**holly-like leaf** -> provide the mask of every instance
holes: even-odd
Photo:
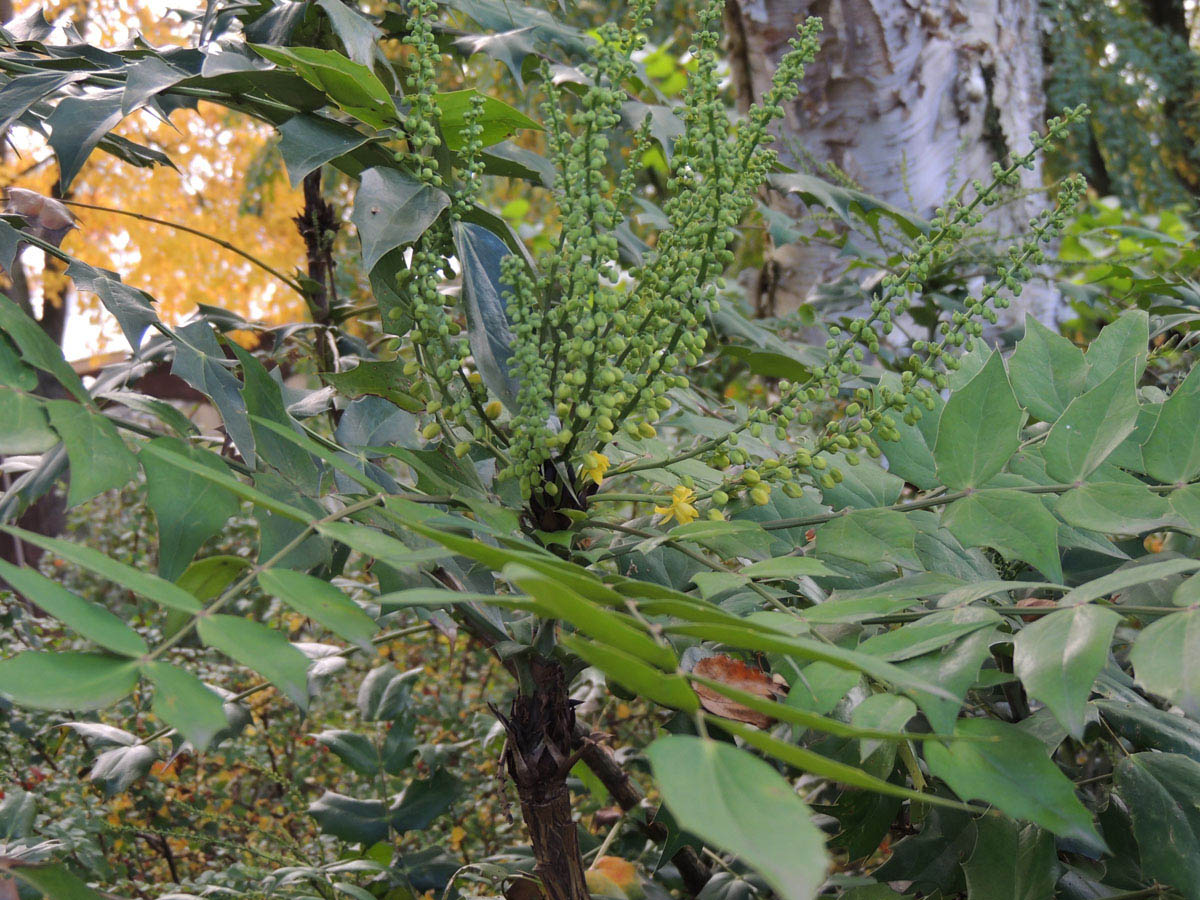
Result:
[[[373,65],[377,45],[383,37],[383,32],[369,19],[360,12],[354,4],[348,4],[340,0],[318,0],[317,4],[327,15],[335,33],[341,41],[350,59],[369,68]]]
[[[910,237],[916,237],[928,230],[928,224],[911,214],[866,193],[827,181],[816,176],[802,173],[792,172],[770,176],[770,182],[773,187],[785,192],[795,194],[807,204],[820,206],[832,212],[848,226],[853,227],[857,224],[856,219],[865,221],[874,229],[878,229],[880,217],[889,219]]]
[[[869,696],[855,707],[851,715],[851,722],[856,728],[895,732],[903,731],[906,725],[917,713],[917,708],[911,699],[888,693],[878,693]],[[859,758],[861,763],[866,763],[882,746],[889,755],[884,759],[893,759],[895,752],[895,745],[878,739],[861,740]],[[884,768],[891,769],[890,763]]]
[[[462,788],[462,782],[442,767],[429,778],[412,781],[395,801],[388,811],[388,820],[392,828],[402,834],[408,831],[421,831],[428,828],[437,818],[445,813],[457,798]]]
[[[923,623],[934,624],[944,621],[957,622],[983,622],[988,626],[971,632],[936,651],[897,663],[898,667],[910,676],[940,686],[950,697],[936,695],[928,691],[911,690],[907,692],[918,704],[937,733],[952,733],[956,719],[967,692],[977,679],[984,660],[988,658],[990,645],[994,642],[999,618],[993,611],[979,607],[963,606],[956,609],[949,609],[924,617]]]
[[[42,99],[54,94],[71,83],[87,77],[87,73],[82,71],[65,72],[51,71],[43,71],[18,76],[6,82],[0,90],[0,132],[7,133],[13,124]]]
[[[1027,315],[1025,321],[1025,335],[1018,343],[1009,361],[1009,371],[1014,393],[1020,404],[1035,417],[1046,422],[1054,422],[1061,416],[1071,402],[1083,392],[1087,374],[1087,365],[1082,351],[1059,333],[1048,328],[1031,315]]]
[[[365,775],[372,776],[378,774],[381,764],[380,755],[377,749],[366,736],[347,730],[328,729],[312,736],[317,742],[326,747],[355,771]]]
[[[183,669],[158,661],[142,663],[141,672],[156,686],[152,709],[155,715],[176,729],[200,751],[207,749],[217,735],[229,725],[221,696],[208,687],[195,676]]]
[[[175,328],[174,335],[175,356],[171,371],[210,399],[219,411],[230,438],[247,464],[253,466],[256,461],[254,441],[241,393],[241,384],[231,371],[211,326],[205,321],[197,321]]]
[[[680,827],[698,836],[706,843],[737,856],[762,875],[783,900],[811,900],[816,896],[829,866],[823,835],[813,822],[811,812],[789,784],[772,766],[728,743],[675,734],[658,739],[646,749],[662,799]]]
[[[363,172],[356,196],[351,220],[357,228],[361,243],[364,267],[369,272],[389,251],[415,242],[433,223],[449,204],[449,197],[445,192],[414,180],[394,168],[374,167]]]
[[[818,556],[846,559],[869,565],[881,562],[916,569],[921,567],[915,552],[916,530],[902,512],[883,510],[860,510],[834,518],[817,529],[816,548]]]
[[[1185,482],[1194,479],[1200,472],[1200,430],[1195,427],[1200,418],[1200,366],[1196,366],[1163,404],[1153,431],[1142,447],[1142,457],[1148,474],[1165,483]]]
[[[1043,448],[1047,475],[1060,481],[1072,483],[1086,478],[1132,433],[1136,425],[1139,411],[1134,373],[1135,360],[1126,360],[1110,376],[1080,396],[1073,399],[1047,434]]]
[[[298,185],[304,177],[324,164],[348,154],[368,141],[368,136],[353,128],[322,116],[302,113],[293,117],[279,127],[280,140],[279,150],[284,160],[290,182],[294,186]]]
[[[80,402],[87,403],[90,398],[79,377],[65,359],[61,349],[35,321],[28,316],[14,303],[5,296],[0,295],[0,330],[8,335],[26,363],[50,374]]]
[[[378,630],[375,621],[339,589],[325,580],[287,569],[270,569],[259,574],[258,581],[264,591],[281,599],[295,610],[321,624],[340,636],[365,648],[369,648],[371,639]]]
[[[508,564],[503,569],[504,577],[528,593],[537,601],[545,617],[562,619],[587,635],[668,671],[675,669],[678,664],[678,658],[672,649],[657,642],[641,628],[631,624],[615,613],[590,602],[557,579],[518,564]]]
[[[89,774],[90,780],[98,782],[108,796],[123,792],[148,773],[157,756],[154,748],[146,744],[136,744],[128,747],[116,747],[98,755],[92,765]]]
[[[188,73],[172,65],[157,55],[147,55],[129,66],[122,95],[121,110],[123,114],[127,115],[151,102],[154,97],[188,77]]]
[[[45,121],[51,131],[49,142],[59,163],[59,185],[65,192],[96,146],[125,117],[122,108],[122,89],[63,97]]]
[[[0,526],[0,529],[88,570],[166,607],[193,614],[201,609],[200,605],[192,595],[176,585],[157,576],[117,561],[94,549],[62,539],[48,537],[11,526]]]
[[[1200,896],[1200,809],[1195,802],[1200,793],[1200,763],[1180,754],[1145,752],[1124,757],[1117,765],[1115,780],[1117,791],[1130,811],[1143,872],[1158,882],[1170,886],[1188,897]]]
[[[1070,838],[1085,850],[1098,854],[1108,850],[1095,828],[1090,814],[1076,796],[1073,784],[1046,754],[1043,744],[1035,737],[1009,724],[986,718],[958,720],[956,733],[983,738],[992,738],[996,741],[959,741],[948,746],[930,741],[925,745],[925,757],[932,774],[946,782],[960,798],[981,800],[993,805],[1013,818],[1032,822],[1064,838]]]
[[[513,107],[495,98],[483,96],[482,109],[475,123],[483,130],[478,138],[485,147],[506,140],[520,130],[543,130],[539,124]],[[475,99],[483,95],[473,89],[438,93],[433,96],[442,132],[447,146],[452,151],[462,150],[466,141],[466,128]]]
[[[1088,347],[1085,357],[1088,368],[1084,388],[1090,389],[1105,380],[1124,363],[1130,360],[1134,361],[1134,376],[1139,379],[1145,367],[1149,351],[1149,318],[1145,310],[1126,310],[1113,322],[1101,330],[1100,334]]]
[[[331,791],[327,791],[309,806],[308,812],[317,822],[322,832],[352,843],[371,846],[388,837],[388,825],[384,804],[378,800],[361,800]]]
[[[159,572],[165,579],[176,580],[184,571],[201,545],[223,528],[228,519],[238,513],[239,503],[233,494],[219,485],[178,467],[166,458],[152,453],[141,453],[140,458],[146,477],[148,502],[155,515],[159,539]],[[170,450],[217,472],[228,473],[225,465],[215,454],[175,438],[163,437],[151,441],[149,446]]]
[[[64,866],[53,864],[40,864],[32,865],[10,863],[7,867],[16,879],[30,886],[50,900],[102,900],[101,894],[96,892]]]
[[[463,300],[467,313],[469,342],[477,368],[486,386],[510,408],[514,409],[519,385],[509,369],[513,339],[506,310],[508,288],[501,276],[501,261],[511,254],[504,242],[492,232],[480,225],[460,222],[454,228],[455,243],[463,270]]]
[[[159,321],[158,317],[151,304],[153,298],[145,292],[124,284],[116,274],[75,260],[67,268],[66,275],[72,279],[79,290],[95,294],[108,311],[114,315],[131,347],[137,349],[141,344],[146,330]]]
[[[79,634],[104,648],[126,656],[137,657],[147,652],[147,645],[143,638],[106,608],[76,595],[31,567],[18,567],[0,559],[0,577],[29,600]]]
[[[468,55],[485,54],[504,64],[509,70],[520,89],[524,90],[523,66],[526,59],[537,52],[536,45],[536,29],[533,25],[492,34],[480,35],[466,35],[455,40],[455,46]]]
[[[1167,499],[1143,483],[1127,483],[1095,481],[1064,492],[1053,506],[1055,511],[1067,524],[1107,534],[1139,534],[1179,523]]]
[[[1057,542],[1058,523],[1035,494],[1005,489],[990,490],[976,492],[949,505],[943,517],[943,525],[964,545],[970,547],[987,547],[998,551],[1007,559],[1015,559],[1030,563],[1056,582],[1063,577]]]
[[[650,122],[650,135],[659,145],[666,160],[670,162],[673,156],[675,142],[684,133],[685,127],[683,122],[672,107],[656,104],[648,104],[633,100],[628,100],[622,106],[622,117],[628,127],[635,130],[640,128],[648,118]]]
[[[264,428],[259,422],[266,420],[297,432],[301,429],[289,414],[284,402],[282,386],[255,356],[231,341],[230,346],[241,365],[243,381],[242,395],[248,414],[258,456],[276,469],[290,482],[303,491],[315,494],[319,492],[321,471],[313,456],[292,442],[280,436],[276,430]]]
[[[1019,437],[1024,414],[1015,398],[1000,354],[994,351],[981,370],[964,386],[954,392],[947,401],[940,418],[937,438],[933,450],[939,476],[946,486],[954,490],[982,486],[1001,470],[1019,446]]]
[[[356,701],[360,714],[368,721],[390,721],[398,718],[409,708],[413,681],[423,670],[418,669],[401,672],[390,666],[382,666],[371,670],[360,685]]]
[[[963,863],[970,900],[1052,900],[1060,869],[1053,836],[1034,825],[1024,825],[1007,818],[988,816],[977,821],[978,836],[973,855]]]
[[[1177,714],[1159,709],[1138,698],[1138,702],[1096,699],[1093,704],[1103,717],[1105,722],[1120,737],[1139,750],[1154,750],[1183,754],[1200,763],[1200,724]]]
[[[67,498],[69,507],[73,507],[105,491],[123,486],[131,480],[137,471],[137,463],[108,418],[72,401],[64,400],[48,400],[45,405],[51,424],[64,442],[71,464]]]
[[[1200,609],[1191,608],[1164,616],[1145,628],[1138,636],[1130,655],[1135,679],[1140,686],[1173,702],[1194,718],[1200,716]]]
[[[130,659],[98,653],[25,651],[0,662],[0,692],[22,706],[54,710],[75,710],[82,711],[105,708],[129,694],[137,682],[137,663]]]
[[[0,436],[0,455],[40,454],[56,446],[60,439],[48,422],[43,402],[30,394],[0,386],[0,414],[5,424]]]
[[[588,664],[599,668],[615,681],[630,690],[654,702],[688,712],[695,712],[699,707],[699,701],[685,679],[679,674],[665,674],[632,655],[601,643],[584,640],[576,635],[569,635],[561,638],[561,644]]]
[[[1030,695],[1045,704],[1072,736],[1081,740],[1087,719],[1087,703],[1094,681],[1107,662],[1113,634],[1121,618],[1118,612],[1089,604],[1084,604],[1051,613],[1024,627],[1014,638],[1014,670]]]
[[[248,44],[255,52],[279,66],[293,70],[313,86],[324,92],[330,100],[349,115],[374,128],[381,129],[399,122],[399,114],[391,97],[386,88],[369,66],[354,61],[335,51],[308,47],[274,47],[261,44]]]
[[[198,620],[197,630],[202,641],[262,675],[278,687],[282,693],[303,709],[307,708],[309,698],[307,682],[308,658],[289,643],[283,634],[254,621],[230,615],[205,615]]]

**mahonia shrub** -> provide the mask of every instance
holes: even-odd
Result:
[[[196,47],[95,49],[32,15],[8,26],[0,109],[48,140],[67,188],[93,149],[141,166],[163,165],[161,154],[111,131],[125,115],[169,112],[202,99],[275,126],[288,175],[305,185],[306,276],[271,275],[304,297],[314,321],[270,330],[211,306],[180,325],[160,319],[151,296],[62,249],[66,203],[18,195],[0,224],[0,262],[11,270],[22,243],[38,247],[113,313],[135,353],[85,383],[17,302],[0,301],[0,451],[12,456],[0,527],[41,565],[0,562],[0,576],[30,604],[8,612],[0,681],[5,727],[32,758],[64,762],[51,781],[72,790],[40,801],[32,776],[0,804],[2,885],[20,892],[92,900],[102,891],[401,899],[468,892],[523,898],[776,895],[786,900],[892,894],[1197,895],[1200,688],[1187,663],[1199,651],[1200,384],[1181,320],[1122,309],[1085,349],[1032,318],[1010,355],[984,338],[1064,229],[1084,190],[1074,177],[929,338],[883,352],[888,335],[1026,166],[1087,115],[1075,107],[911,232],[901,263],[875,284],[863,315],[824,325],[825,344],[802,353],[734,311],[738,232],[776,164],[770,133],[817,48],[818,22],[802,24],[770,90],[743,118],[730,119],[721,89],[719,3],[703,5],[676,107],[659,104],[641,69],[650,3],[589,37],[540,10],[490,0],[416,1],[373,18],[335,0],[310,4],[214,4],[198,23]],[[10,522],[61,486],[75,511],[113,490],[145,490],[129,542],[44,535]],[[146,369],[166,364],[220,415],[215,434],[136,389]],[[553,203],[550,226],[529,245],[490,206],[497,178]],[[479,53],[501,62],[517,88],[536,84],[541,121],[468,85]],[[343,302],[330,292],[341,203],[359,240],[360,293]],[[731,401],[706,376],[724,357],[776,365]],[[128,875],[128,839],[158,848],[153,877]],[[243,777],[275,822],[239,814]],[[77,801],[76,762],[85,762],[98,815]],[[641,170],[658,153],[667,175],[650,189]],[[467,86],[443,64],[449,52],[466,62]],[[154,558],[137,550],[153,516]]]

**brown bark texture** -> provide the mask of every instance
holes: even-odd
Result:
[[[534,689],[518,694],[513,701],[509,716],[503,720],[508,735],[504,763],[517,791],[524,820],[528,829],[536,863],[535,871],[541,882],[546,900],[588,900],[589,896],[567,782],[567,777],[576,756],[575,716],[562,667],[553,662],[533,662]]]

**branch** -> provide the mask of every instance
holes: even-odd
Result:
[[[621,809],[627,812],[641,806],[645,796],[640,787],[626,772],[609,749],[603,745],[589,739],[587,731],[581,724],[577,724],[575,736],[582,744],[582,760],[604,785]],[[671,858],[678,869],[689,892],[693,895],[698,895],[710,879],[711,872],[692,846],[682,846]],[[651,818],[638,824],[649,838],[660,843],[665,843],[669,837],[668,829],[660,822]]]
[[[300,284],[277,270],[265,262],[228,241],[187,225],[162,219],[142,213],[72,200],[59,201],[70,206],[115,214],[175,229],[204,239],[240,256],[268,273],[307,299],[307,295]]]

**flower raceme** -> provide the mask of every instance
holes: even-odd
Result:
[[[537,260],[500,248],[489,286],[503,301],[481,349],[448,312],[442,285],[465,256],[458,237],[469,225],[483,172],[482,101],[469,109],[456,159],[457,183],[437,167],[436,129],[428,128],[431,67],[421,65],[412,70],[408,160],[431,187],[449,193],[448,222],[440,219],[417,243],[399,289],[411,299],[413,374],[419,373],[432,422],[424,436],[448,440],[462,458],[478,445],[497,460],[497,477],[515,481],[531,510],[583,509],[607,476],[613,449],[626,453],[658,435],[654,425],[690,383],[685,373],[711,352],[709,327],[723,273],[732,262],[735,230],[754,205],[777,160],[769,128],[796,96],[805,65],[816,56],[820,20],[803,22],[762,101],[736,121],[726,115],[719,68],[722,1],[714,0],[701,11],[687,90],[675,114],[683,128],[671,141],[650,114],[633,130],[621,127],[632,109],[644,109],[630,88],[639,83],[633,57],[643,47],[650,0],[638,0],[628,28],[604,24],[589,60],[577,67],[582,80],[569,89],[544,65],[541,90],[547,154],[556,171],[557,242]],[[844,477],[834,463],[856,466],[860,453],[879,456],[878,441],[898,438],[897,419],[914,422],[955,363],[947,349],[969,344],[1007,301],[999,291],[1017,291],[1081,190],[1073,180],[1062,185],[1057,209],[1032,223],[1030,235],[996,271],[996,277],[963,312],[942,323],[940,341],[914,342],[898,389],[858,385],[847,398],[847,382],[861,377],[864,353],[878,353],[880,339],[921,290],[941,256],[972,227],[1020,169],[1086,111],[1073,110],[1034,140],[1031,152],[998,167],[991,184],[975,183],[973,200],[947,202],[896,272],[885,278],[866,317],[830,329],[825,362],[795,382],[779,382],[777,400],[749,411],[743,423],[685,454],[729,475],[710,493],[677,497],[658,511],[681,523],[699,517],[695,504],[711,498],[717,510],[733,495],[765,506],[775,485],[790,497],[800,496],[803,480],[830,489]],[[663,141],[669,172],[651,243],[642,245],[630,222],[641,162],[652,140]],[[795,425],[807,430],[811,439],[773,460],[738,445],[742,433],[760,445],[765,429],[791,443]],[[417,55],[439,53],[431,31],[422,25],[412,32]],[[837,414],[821,427],[813,413],[832,406]],[[431,15],[433,0],[416,0],[414,13]],[[632,470],[618,457],[617,474]]]
[[[633,57],[643,47],[652,3],[637,0],[628,27],[602,25],[588,61],[578,65],[582,83],[568,90],[544,67],[541,108],[549,160],[554,164],[558,230],[555,248],[532,263],[519,253],[505,252],[498,266],[507,341],[493,369],[508,380],[508,396],[469,370],[480,365],[480,349],[456,325],[438,285],[453,276],[457,232],[469,221],[483,170],[480,107],[469,109],[453,180],[434,162],[440,153],[429,102],[434,70],[426,64],[415,65],[406,88],[414,99],[406,124],[411,136],[403,156],[429,186],[449,194],[448,222],[440,221],[414,245],[412,262],[398,286],[411,305],[413,368],[431,398],[426,409],[439,420],[441,436],[454,444],[484,444],[500,462],[498,476],[516,480],[524,497],[548,505],[579,486],[558,482],[571,477],[600,484],[609,465],[605,449],[616,440],[638,442],[655,438],[654,422],[673,404],[667,393],[689,384],[683,372],[706,354],[719,279],[731,260],[736,227],[751,208],[776,160],[767,126],[798,93],[798,81],[817,50],[818,19],[803,23],[762,102],[739,121],[731,122],[725,110],[719,65],[722,2],[705,5],[691,52],[695,62],[678,116],[683,130],[664,151],[671,162],[660,227],[644,251],[625,253],[617,235],[633,236],[629,220],[644,156],[654,138],[651,113],[630,131],[620,125],[640,97],[629,92],[640,83]],[[412,38],[417,56],[438,56],[436,42],[422,20],[432,14],[431,0],[417,0]],[[501,415],[496,395],[502,398],[509,414]]]

